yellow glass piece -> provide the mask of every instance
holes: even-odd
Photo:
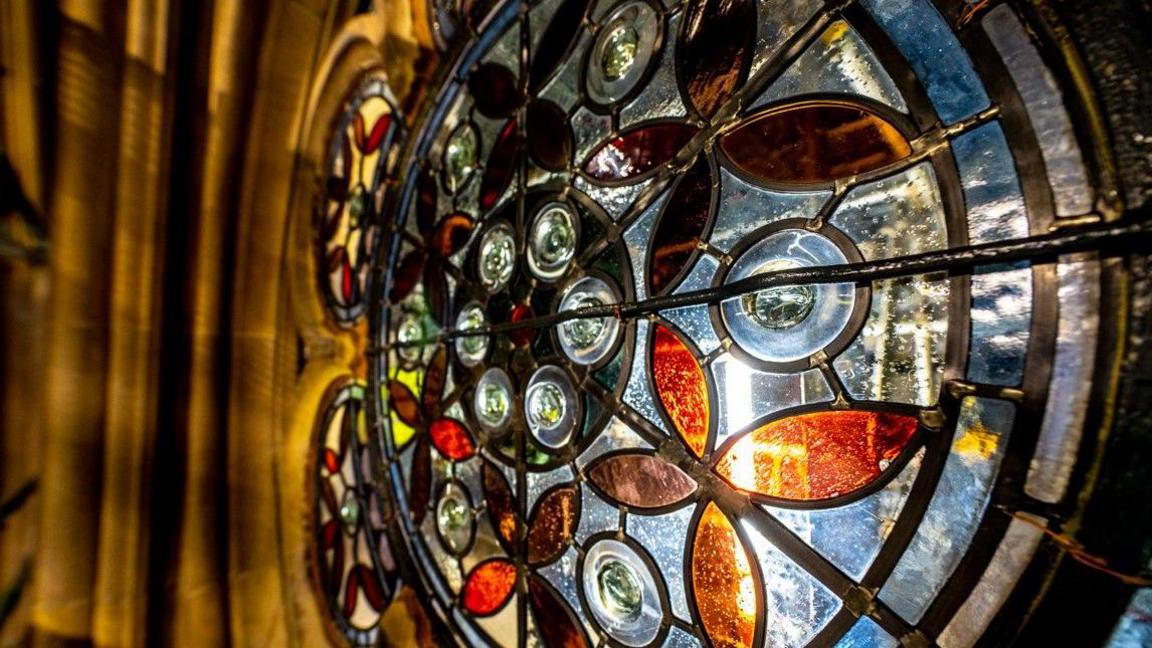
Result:
[[[754,639],[756,620],[756,588],[748,555],[735,530],[723,512],[713,503],[709,503],[699,521],[695,535],[692,556],[692,574],[694,595],[705,632],[717,648],[727,648],[751,646]]]

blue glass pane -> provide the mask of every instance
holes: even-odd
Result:
[[[1009,402],[969,396],[963,400],[953,444],[937,489],[913,540],[878,597],[910,623],[917,623],[965,554],[987,505],[1015,415],[1015,406]]]
[[[962,48],[946,21],[928,0],[861,0],[863,4],[901,51],[923,84],[939,116],[948,125],[982,111],[991,104],[980,80],[973,69],[971,60]]]
[[[858,620],[849,632],[843,636],[834,648],[896,648],[899,642],[872,620],[866,617]]]

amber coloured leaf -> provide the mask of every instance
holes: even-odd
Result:
[[[505,478],[497,468],[485,462],[482,469],[482,477],[486,507],[490,521],[506,551],[512,554],[519,552],[519,539],[517,526],[518,518],[516,511],[516,503],[511,490]]]
[[[674,427],[690,450],[698,457],[703,456],[708,440],[710,416],[709,394],[704,373],[693,353],[679,337],[664,325],[656,325],[654,330],[652,354],[652,378],[658,397]]]
[[[544,100],[536,100],[530,104],[527,110],[527,126],[526,133],[528,148],[533,160],[546,169],[558,171],[565,170],[572,155],[573,143],[565,112],[555,103]]]
[[[586,174],[599,181],[622,181],[634,178],[670,161],[691,139],[699,131],[694,126],[678,122],[660,122],[636,127],[613,138],[596,150],[584,165]]]
[[[589,644],[569,606],[559,597],[545,580],[535,575],[530,575],[528,581],[529,598],[533,614],[536,620],[536,626],[543,640],[543,645],[552,648],[587,648]]]
[[[693,0],[688,4],[679,43],[680,63],[677,67],[682,85],[698,112],[706,118],[711,117],[722,104],[730,98],[747,77],[755,44],[757,23],[756,6],[754,0]]]
[[[421,435],[418,439],[414,452],[408,487],[408,497],[413,521],[418,525],[422,523],[427,512],[431,494],[432,470],[430,445],[427,435]]]
[[[687,266],[705,235],[710,220],[713,183],[711,167],[706,157],[700,156],[697,161],[678,183],[654,229],[649,264],[649,277],[650,293],[656,296],[668,288]]]
[[[439,345],[433,354],[426,371],[422,391],[422,406],[425,414],[429,419],[439,407],[447,375],[447,351],[445,345]]]
[[[751,646],[754,640],[757,610],[755,581],[749,556],[732,524],[714,503],[709,503],[699,519],[692,545],[691,565],[693,592],[704,630],[714,646],[738,647]]]
[[[512,114],[521,104],[523,96],[515,74],[507,68],[497,63],[487,62],[479,65],[470,75],[468,81],[469,92],[474,99],[476,108],[482,115],[495,119],[505,118]]]
[[[516,170],[518,145],[517,121],[513,119],[508,121],[496,140],[490,153],[481,183],[479,200],[481,208],[485,210],[494,207],[509,185]]]
[[[409,426],[417,426],[420,421],[420,407],[415,396],[406,385],[396,380],[389,380],[388,384],[389,404],[399,419]]]
[[[673,505],[685,500],[697,490],[696,482],[676,466],[652,455],[636,453],[624,454],[611,454],[593,463],[587,471],[588,479],[610,498],[635,509],[653,509]]]
[[[848,410],[807,413],[775,420],[747,433],[732,445],[716,465],[716,471],[736,488],[763,496],[798,501],[819,500],[848,495],[870,484],[881,475],[887,464],[898,457],[914,436],[918,423],[916,417],[889,413]]]
[[[720,148],[738,168],[752,177],[768,183],[807,184],[826,184],[842,178],[877,170],[906,158],[911,152],[911,146],[903,134],[891,123],[865,106],[839,102],[802,102],[768,109],[745,120],[736,128],[720,137]]]
[[[438,190],[436,177],[432,169],[423,169],[417,181],[417,200],[416,215],[418,228],[423,236],[427,236],[436,220],[437,216]]]
[[[549,563],[558,558],[567,548],[574,532],[577,518],[577,494],[574,487],[564,486],[550,491],[544,495],[536,505],[530,519],[527,538],[528,562],[533,566]]]
[[[415,250],[405,255],[395,270],[392,277],[392,284],[389,294],[389,298],[392,303],[397,303],[401,301],[411,293],[423,274],[425,257],[424,252]]]
[[[475,445],[465,426],[457,420],[449,418],[441,418],[432,422],[429,431],[432,444],[440,454],[449,459],[455,461],[465,460],[475,455]]]
[[[461,600],[463,608],[470,613],[477,616],[489,616],[500,610],[510,598],[516,581],[516,566],[508,560],[500,558],[483,562],[476,566],[468,575],[461,592]]]
[[[469,241],[474,225],[472,218],[465,214],[457,213],[444,218],[438,225],[429,243],[432,251],[443,257],[449,257],[461,249]]]

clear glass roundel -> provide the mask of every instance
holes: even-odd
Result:
[[[1009,4],[868,0],[845,4],[800,0],[559,0],[474,6],[450,48],[400,167],[374,277],[369,374],[372,424],[382,463],[377,475],[395,508],[393,535],[445,640],[463,645],[628,646],[820,646],[969,645],[981,639],[999,610],[1035,593],[1021,574],[1044,555],[1038,522],[1014,507],[1026,500],[1053,512],[1067,502],[1092,375],[1100,265],[1080,257],[948,271],[907,262],[962,246],[1022,239],[1089,214],[1094,190],[1059,80],[1041,65],[1050,52]],[[794,279],[747,290],[748,282],[775,272]]]

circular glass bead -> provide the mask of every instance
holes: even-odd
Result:
[[[650,64],[656,57],[662,26],[661,17],[649,3],[643,0],[633,0],[621,4],[606,16],[593,44],[586,71],[585,80],[586,91],[591,100],[602,105],[612,104],[625,98],[640,82]]]
[[[609,559],[602,564],[597,575],[598,595],[604,609],[623,621],[634,621],[641,615],[643,603],[643,590],[638,578],[630,566],[616,559]]]
[[[397,352],[400,358],[408,362],[415,362],[419,360],[424,349],[423,343],[410,346],[406,346],[413,343],[422,343],[426,338],[423,323],[423,319],[419,314],[412,312],[406,312],[400,320],[397,331],[397,340],[404,345],[397,347]]]
[[[341,521],[348,533],[354,533],[360,513],[360,506],[359,501],[352,490],[347,490],[344,494],[339,510],[339,516]]]
[[[455,345],[457,355],[462,363],[466,366],[475,366],[482,362],[487,352],[488,346],[488,336],[474,335],[457,338]],[[473,303],[463,309],[456,320],[456,329],[462,331],[466,331],[479,329],[485,326],[487,322],[483,308],[479,304]]]
[[[501,223],[487,231],[481,240],[479,258],[479,274],[482,285],[490,292],[495,292],[503,288],[511,277],[515,267],[515,242],[511,228],[507,224]]]
[[[538,369],[529,380],[525,393],[525,418],[532,437],[541,445],[549,449],[559,449],[566,445],[571,439],[581,415],[579,398],[571,380],[565,370],[553,365],[547,365]]]
[[[447,550],[451,553],[457,555],[461,554],[467,550],[474,533],[474,515],[468,495],[458,484],[449,482],[445,487],[436,508],[436,524],[437,530]]]
[[[575,362],[586,365],[594,364],[608,355],[615,344],[620,328],[618,320],[612,317],[574,319],[558,325],[558,335],[561,348],[568,357]],[[585,277],[568,288],[565,292],[559,307],[560,312],[617,303],[618,299],[614,290],[604,281],[596,277]]]
[[[477,163],[478,138],[475,130],[469,122],[459,125],[450,135],[444,150],[443,162],[444,176],[444,183],[448,192],[454,194],[462,188],[471,178],[475,172]]]
[[[512,400],[513,389],[510,377],[503,369],[494,367],[489,369],[482,375],[475,388],[473,398],[473,408],[477,421],[484,430],[494,435],[502,434],[506,429],[511,418]]]
[[[574,215],[570,207],[562,203],[549,203],[539,211],[532,225],[529,241],[528,253],[529,267],[535,275],[544,280],[553,280],[562,276],[567,269],[575,254],[577,243],[577,233]]]
[[[805,320],[815,307],[816,291],[811,285],[792,285],[771,288],[746,295],[741,298],[741,304],[746,314],[754,321],[767,328],[774,329],[787,329],[798,325]],[[797,268],[797,264],[784,260],[767,263],[756,270],[754,274],[760,274],[774,271]]]
[[[614,81],[626,75],[635,63],[640,37],[635,28],[628,24],[618,24],[611,29],[605,40],[605,44],[601,59],[601,66],[606,80]]]
[[[363,185],[357,184],[350,195],[348,203],[348,210],[350,218],[350,226],[354,228],[361,226],[367,216],[368,208],[368,195]]]

